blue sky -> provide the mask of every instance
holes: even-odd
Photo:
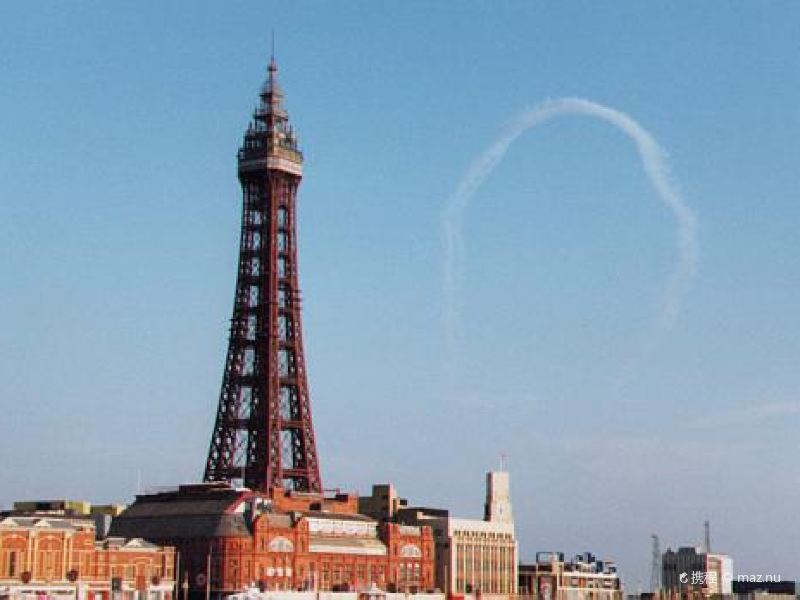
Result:
[[[523,559],[540,550],[590,551],[618,558],[631,588],[649,581],[649,534],[657,531],[666,545],[700,543],[703,519],[710,518],[715,548],[732,554],[737,572],[797,575],[799,476],[796,460],[800,378],[798,143],[800,136],[800,6],[794,3],[588,2],[225,3],[42,2],[0,5],[0,408],[0,505],[19,498],[78,497],[98,501],[130,501],[140,471],[144,487],[195,480],[201,475],[217,399],[233,293],[240,201],[234,157],[265,72],[272,28],[276,31],[280,75],[307,160],[300,200],[301,275],[314,414],[325,485],[365,491],[372,482],[392,480],[411,501],[449,506],[464,516],[481,514],[483,473],[507,453]],[[469,249],[463,288],[464,340],[453,358],[444,355],[441,210],[471,162],[517,114],[545,99],[581,96],[625,112],[645,126],[668,152],[674,179],[699,219],[699,269],[674,328],[643,349],[676,257],[674,221],[649,185],[631,141],[606,123],[581,117],[564,117],[522,136],[478,193],[464,220]],[[442,374],[448,359],[457,364],[454,384]]]

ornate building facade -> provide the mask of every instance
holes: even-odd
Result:
[[[375,584],[383,589],[413,592],[434,588],[434,542],[430,527],[382,523],[357,513],[356,496],[341,494],[332,497],[274,489],[270,495],[220,484],[181,486],[177,491],[140,496],[112,525],[112,533],[125,536],[133,532],[150,540],[176,546],[181,556],[180,582],[187,585],[189,596],[198,597],[207,592],[216,597],[256,586],[264,590],[360,590]]]
[[[0,598],[19,600],[48,597],[55,600],[111,600],[112,596],[120,600],[147,598],[151,600],[173,600],[175,549],[168,547],[161,547],[138,538],[133,539],[114,537],[98,540],[93,519],[85,515],[76,516],[67,511],[48,511],[44,513],[15,510],[0,515]]]

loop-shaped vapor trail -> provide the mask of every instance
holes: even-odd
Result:
[[[524,132],[560,116],[579,115],[597,118],[609,123],[627,135],[635,143],[645,172],[660,199],[673,214],[677,228],[678,263],[668,283],[659,322],[660,330],[669,330],[677,318],[681,305],[696,271],[698,248],[696,236],[697,222],[695,215],[671,180],[666,155],[653,136],[637,122],[625,113],[589,100],[578,98],[565,98],[547,101],[521,114],[499,137],[491,146],[474,160],[452,196],[447,201],[442,211],[441,222],[444,250],[444,313],[447,354],[452,357],[460,327],[459,287],[463,278],[466,246],[462,229],[464,215],[479,187],[501,161],[514,141]]]

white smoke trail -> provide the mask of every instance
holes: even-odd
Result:
[[[666,154],[649,132],[633,119],[621,111],[581,98],[564,98],[545,102],[521,114],[484,153],[473,162],[454,193],[447,201],[442,212],[441,221],[444,249],[444,312],[447,356],[452,358],[460,328],[460,308],[458,304],[459,287],[463,279],[466,248],[462,228],[464,214],[477,190],[503,158],[513,142],[526,131],[560,116],[579,115],[597,118],[612,124],[627,135],[635,144],[640,156],[643,168],[659,197],[674,216],[677,227],[678,264],[668,283],[661,313],[659,327],[662,331],[672,328],[696,270],[697,260],[696,217],[670,179]]]

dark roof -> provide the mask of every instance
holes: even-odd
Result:
[[[253,534],[244,513],[230,511],[244,497],[252,495],[250,492],[223,486],[197,485],[193,486],[181,486],[178,490],[137,496],[136,501],[119,516],[113,519],[109,534],[113,536],[137,537],[163,544],[170,540],[225,537],[248,537]],[[374,522],[371,518],[362,515],[336,513],[321,511],[299,511],[292,514],[314,518]],[[282,527],[291,527],[293,519],[289,513],[266,513],[270,524]]]
[[[238,536],[242,537],[252,535],[243,515],[228,512],[243,496],[244,492],[226,487],[199,486],[182,486],[179,490],[139,496],[122,514],[113,519],[109,534],[113,536],[138,537],[153,541],[161,542],[165,540]]]
[[[138,497],[136,502],[123,511],[122,515],[133,517],[153,517],[196,515],[218,515],[223,514],[237,501],[238,497],[202,498],[176,498],[169,501],[159,500],[155,501],[144,498]]]
[[[178,539],[208,538],[223,537],[247,537],[252,534],[241,514],[145,516],[131,516],[124,513],[113,519],[109,533],[113,536],[130,537],[139,537],[150,541],[161,542]]]
[[[732,581],[732,592],[735,594],[745,594],[753,592],[762,591],[772,594],[776,594],[795,595],[795,582],[790,580],[778,581],[757,582],[751,581],[740,581],[736,579]]]
[[[129,506],[123,513],[140,516],[148,515],[187,514],[221,514],[248,493],[230,488],[204,488],[197,485],[195,490],[188,486],[182,486],[178,490],[137,496],[135,503]]]
[[[398,510],[398,515],[415,515],[418,513],[428,517],[445,518],[449,516],[449,510],[440,508],[417,506],[407,506]]]

